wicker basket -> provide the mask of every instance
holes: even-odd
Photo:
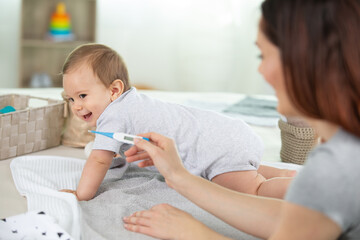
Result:
[[[317,137],[315,132],[313,128],[309,127],[299,127],[285,122],[280,119],[278,123],[281,131],[281,146],[280,157],[282,162],[285,162],[299,164],[304,164],[308,154],[311,150],[317,143]]]
[[[8,95],[0,95],[0,109],[8,105],[13,106],[17,111],[0,115],[0,160],[25,154],[38,151],[59,145],[64,122],[65,112],[65,101],[55,100],[23,95],[12,94]],[[46,106],[30,108],[29,106],[29,100],[34,99],[45,101],[44,102],[48,104]]]

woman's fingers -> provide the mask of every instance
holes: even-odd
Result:
[[[144,211],[138,211],[133,213],[131,216],[136,217],[144,217],[148,218],[152,216],[150,211],[146,210],[142,210]]]
[[[195,219],[189,214],[179,209],[167,204],[161,204],[154,206],[149,210],[136,212],[131,215],[122,219],[125,223],[124,227],[128,230],[135,232],[141,233],[152,236],[156,238],[165,239],[173,239],[177,238],[181,235],[185,236],[184,239],[204,239],[204,235],[202,231],[205,226],[199,222]],[[192,233],[197,232],[195,235]]]
[[[142,139],[135,139],[134,143],[136,144],[130,148],[124,153],[126,157],[130,157],[135,155],[143,150],[147,152],[154,152],[154,151],[150,149],[157,149],[156,146],[160,147],[160,149],[163,149],[170,144],[173,144],[173,140],[157,133],[153,132],[148,132],[150,133],[145,133],[137,135],[140,136],[145,137],[150,139],[150,142]]]
[[[151,153],[149,152],[154,152],[157,148],[164,149],[175,144],[173,140],[162,135],[154,132],[148,132],[150,133],[145,133],[137,135],[140,136],[145,137],[150,139],[150,142],[142,139],[135,139],[134,141],[135,145],[130,148],[124,153],[126,157],[131,157],[138,154],[138,152],[145,151]]]
[[[152,236],[154,235],[154,231],[151,227],[151,221],[152,213],[149,209],[149,211],[144,210],[146,211],[142,211],[136,212],[129,216],[123,218],[124,223],[124,228],[130,231],[136,232]]]
[[[137,212],[131,215],[132,216],[124,217],[123,220],[126,224],[127,223],[139,225],[145,226],[149,226],[151,222],[150,219],[151,216],[150,211],[140,211],[142,212]]]
[[[128,223],[125,223],[127,224],[124,224],[124,228],[128,230],[129,231],[130,231],[143,234],[151,236],[154,236],[153,230],[151,228],[144,226]]]
[[[135,146],[130,147],[127,151],[124,152],[125,156],[128,157],[134,155],[139,152],[143,150],[138,149],[138,147],[134,145]]]
[[[141,149],[145,151],[152,157],[156,156],[158,151],[162,150],[161,149],[153,144],[145,140],[141,139],[135,139],[134,144],[135,142],[136,147]]]
[[[151,210],[143,210],[145,211],[140,211],[136,212],[129,216],[123,218],[124,223],[124,228],[130,231],[144,234],[158,238],[162,236],[162,232],[165,228],[158,228],[157,225],[158,223],[153,219],[155,212]]]
[[[138,163],[138,166],[142,168],[144,167],[153,166],[154,164],[152,160],[150,159],[146,160],[143,161]]]
[[[141,160],[148,159],[150,158],[149,154],[146,152],[140,152],[136,154],[135,155],[126,157],[127,162],[133,162]]]
[[[155,205],[150,209],[152,210],[157,211],[161,211],[175,209],[178,209],[168,204],[164,203],[156,205]]]
[[[150,139],[151,142],[155,143],[155,145],[156,145],[163,149],[170,144],[169,143],[169,142],[173,142],[172,139],[169,138],[157,133],[153,132],[148,132],[150,133],[139,134],[139,136],[145,137]],[[137,146],[141,148],[141,146],[137,144],[134,144]],[[141,142],[143,141],[138,141]]]

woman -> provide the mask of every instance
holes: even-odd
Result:
[[[153,144],[145,141],[139,141],[126,153],[128,161],[145,160],[138,165],[142,167],[154,164],[166,179],[167,184],[202,208],[242,231],[262,238],[279,239],[360,239],[360,189],[357,185],[360,181],[360,92],[360,0],[266,0],[262,5],[262,16],[259,26],[257,44],[262,53],[262,61],[259,70],[269,84],[274,88],[279,101],[278,110],[281,114],[292,117],[304,117],[322,139],[322,143],[309,156],[306,164],[290,185],[285,201],[268,198],[263,198],[234,192],[188,173],[181,163],[174,142],[170,139],[155,133],[143,134],[152,140]],[[124,219],[126,229],[160,238],[173,239],[227,239],[197,221],[190,215],[169,205],[158,205],[147,211],[140,211]]]

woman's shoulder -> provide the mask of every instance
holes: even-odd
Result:
[[[336,145],[340,147],[341,147],[341,149],[345,148],[346,149],[356,147],[354,150],[360,151],[360,137],[357,136],[344,130],[345,129],[340,128],[330,141],[328,143],[331,145]]]
[[[356,165],[356,166],[360,167],[360,138],[340,128],[335,135],[331,139],[325,143],[320,145],[313,150],[309,155],[308,162],[313,164],[336,165],[333,167],[346,166],[352,166]]]

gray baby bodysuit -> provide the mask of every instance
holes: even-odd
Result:
[[[121,132],[134,135],[149,132],[156,132],[174,139],[185,167],[192,173],[210,180],[215,176],[227,172],[234,171],[255,170],[258,168],[263,151],[263,144],[261,140],[246,123],[239,119],[234,119],[218,113],[199,109],[162,101],[137,92],[135,88],[131,88],[108,106],[97,121],[97,131],[110,132]],[[122,152],[128,148],[127,144],[120,143],[112,139],[97,134],[94,142],[93,149],[99,149],[117,152]]]

